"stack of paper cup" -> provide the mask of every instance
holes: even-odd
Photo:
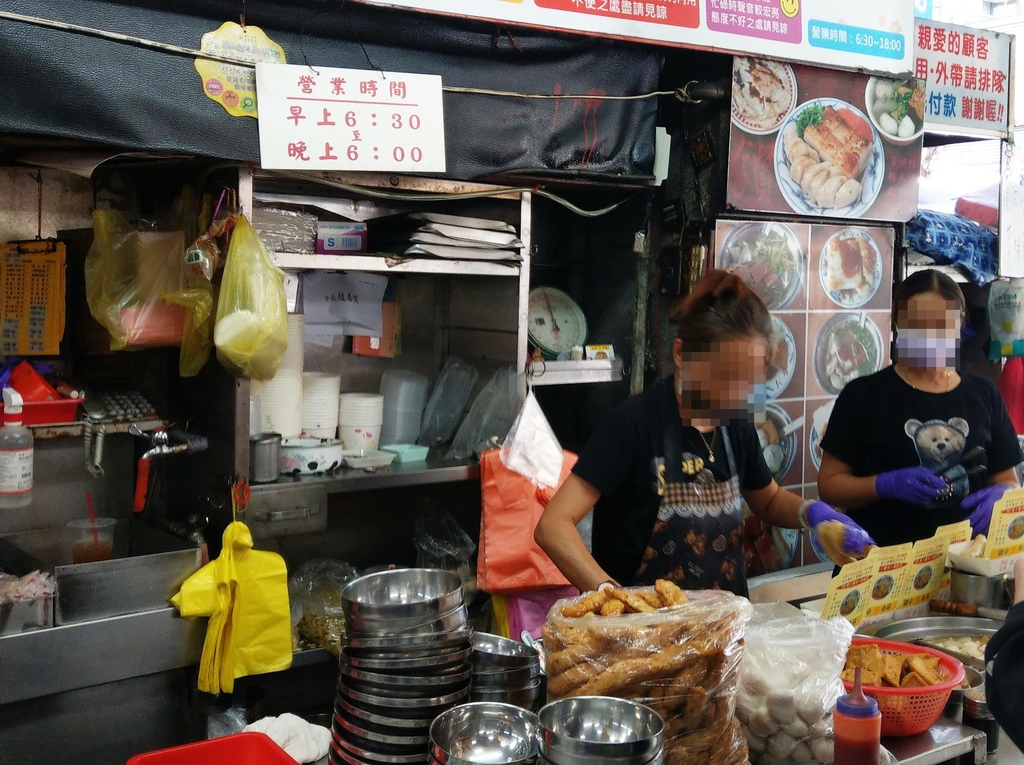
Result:
[[[426,377],[417,373],[403,370],[389,370],[383,374],[380,391],[384,398],[384,417],[380,437],[380,445],[407,444],[415,444],[420,432],[422,414],[430,382]]]
[[[337,431],[339,413],[340,375],[316,372],[304,372],[303,376],[302,415],[302,433],[306,436],[318,438],[334,438]]]
[[[384,410],[384,397],[378,394],[356,393],[344,393],[339,396],[339,413],[338,417],[339,435],[343,443],[343,449],[347,451],[372,450],[378,447],[380,430],[383,422]]]
[[[261,388],[263,423],[263,432],[279,433],[285,438],[299,437],[302,429],[304,318],[301,314],[288,314],[288,345],[274,378],[262,383]]]

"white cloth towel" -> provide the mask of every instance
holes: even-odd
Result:
[[[278,717],[268,717],[260,719],[244,728],[248,732],[252,731],[265,733],[289,755],[299,763],[311,763],[321,759],[327,755],[331,739],[330,729],[312,724],[293,714],[286,713]]]

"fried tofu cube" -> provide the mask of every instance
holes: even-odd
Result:
[[[903,677],[900,687],[908,688],[911,687],[926,687],[930,684],[918,673],[912,671]]]
[[[859,667],[866,672],[869,671],[880,675],[884,672],[886,667],[884,658],[878,646],[873,644],[864,645],[851,647],[847,655],[847,659],[846,668],[853,669]]]
[[[884,657],[885,665],[885,669],[882,674],[882,679],[884,684],[892,687],[900,687],[904,662],[904,655],[900,654],[892,655],[891,654]]]
[[[923,680],[923,684],[928,686],[941,684],[942,680],[935,670],[923,659],[921,654],[909,656],[905,664],[911,675],[916,674]]]

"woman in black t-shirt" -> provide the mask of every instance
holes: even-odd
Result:
[[[986,533],[994,505],[1006,490],[1017,485],[1014,467],[1022,461],[1019,444],[1004,404],[995,386],[981,378],[957,372],[956,365],[966,300],[950,277],[930,269],[913,274],[896,287],[893,328],[896,334],[897,361],[881,372],[850,382],[837,399],[821,444],[823,456],[818,482],[820,498],[846,509],[883,546],[930,538],[939,526],[969,518],[975,533]]]
[[[719,588],[746,595],[741,508],[742,500],[765,522],[781,527],[817,529],[828,520],[840,522],[838,546],[847,554],[861,551],[872,541],[855,523],[822,502],[809,502],[777,485],[766,466],[751,416],[758,406],[763,407],[765,367],[772,336],[771,318],[760,299],[736,277],[721,270],[706,274],[673,317],[680,327],[673,348],[675,374],[620,406],[602,423],[580,456],[570,476],[548,504],[535,531],[535,539],[569,581],[583,592],[607,583],[650,584],[660,578],[673,580],[688,589]],[[593,556],[586,548],[575,526],[594,507]]]

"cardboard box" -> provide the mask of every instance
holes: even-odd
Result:
[[[401,323],[400,304],[396,301],[382,303],[382,323],[383,331],[381,337],[353,336],[352,343],[352,353],[356,355],[387,358],[394,358],[401,354]]]
[[[365,253],[367,249],[368,235],[367,227],[365,223],[318,221],[315,253],[324,254]]]

